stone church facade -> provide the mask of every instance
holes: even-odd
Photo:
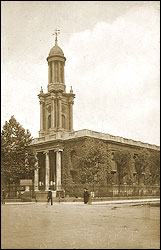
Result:
[[[44,93],[42,87],[38,96],[40,103],[40,125],[39,138],[33,139],[32,146],[37,156],[39,169],[35,170],[34,183],[34,188],[35,192],[44,192],[49,190],[49,188],[56,191],[59,191],[66,188],[67,178],[70,178],[72,182],[76,184],[76,181],[74,173],[79,171],[77,163],[87,146],[89,147],[93,143],[96,145],[101,142],[102,147],[107,147],[111,155],[110,166],[110,171],[113,184],[118,184],[117,177],[117,167],[113,159],[114,152],[121,149],[128,149],[133,159],[134,159],[135,154],[137,154],[141,148],[145,148],[151,151],[159,151],[160,147],[146,143],[107,134],[93,131],[85,129],[77,131],[73,131],[73,108],[75,95],[71,87],[69,94],[66,90],[64,70],[66,59],[62,50],[58,45],[57,40],[57,36],[56,34],[55,46],[51,49],[47,58],[48,68],[48,83],[47,88],[48,92]],[[133,160],[130,171],[132,176],[133,183],[136,183],[136,177],[135,162]]]

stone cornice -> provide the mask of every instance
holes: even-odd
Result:
[[[64,93],[65,96],[69,98],[71,97],[75,98],[75,94],[71,93]]]
[[[100,139],[114,143],[132,146],[135,147],[140,147],[155,150],[160,151],[160,147],[156,145],[151,144],[124,138],[123,137],[115,136],[108,134],[97,132],[85,129],[83,130],[82,130],[71,132],[58,132],[53,135],[46,137],[41,138],[37,138],[32,141],[32,145],[35,145],[58,140],[62,141],[66,140],[79,138],[84,137],[90,137]]]
[[[51,55],[53,56],[48,56],[46,60],[49,62],[54,61],[61,61],[65,63],[66,59],[64,56],[58,55]]]
[[[66,88],[65,84],[63,83],[49,83],[47,87],[48,87],[48,91],[52,93],[53,92],[65,92]]]

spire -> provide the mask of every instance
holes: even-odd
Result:
[[[58,39],[57,38],[58,34],[60,34],[60,30],[56,29],[55,30],[54,34],[51,35],[55,35],[55,45],[59,45],[56,43],[58,43]]]

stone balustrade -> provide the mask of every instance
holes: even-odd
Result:
[[[103,133],[98,132],[85,129],[81,130],[80,130],[72,132],[58,132],[53,135],[47,135],[47,136],[34,139],[33,138],[32,144],[36,144],[41,143],[47,141],[51,141],[57,139],[65,140],[70,139],[87,136],[95,138],[100,139],[117,142],[134,146],[146,148],[160,151],[160,147],[156,145],[151,144],[133,140],[131,139],[124,138],[119,136],[114,136],[109,134]]]

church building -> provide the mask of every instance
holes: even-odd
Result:
[[[94,143],[101,143],[111,151],[111,174],[113,179],[113,183],[117,185],[117,167],[112,158],[115,151],[119,149],[128,149],[133,157],[141,148],[145,148],[151,151],[159,151],[160,147],[146,143],[108,134],[92,131],[87,129],[83,129],[78,131],[73,131],[73,108],[75,95],[71,87],[69,94],[66,91],[65,76],[64,71],[66,59],[62,50],[58,45],[57,36],[58,32],[55,32],[55,44],[51,49],[47,58],[48,68],[48,78],[47,93],[44,93],[42,87],[38,96],[40,104],[40,125],[39,138],[33,139],[32,146],[37,156],[39,169],[35,170],[34,181],[34,188],[35,192],[44,193],[50,189],[54,190],[56,192],[65,189],[65,183],[67,182],[67,178],[71,178],[72,182],[76,182],[74,173],[79,170],[77,167],[78,158],[80,158],[83,151],[82,150]],[[132,164],[131,169],[133,181],[135,181],[135,164]]]

